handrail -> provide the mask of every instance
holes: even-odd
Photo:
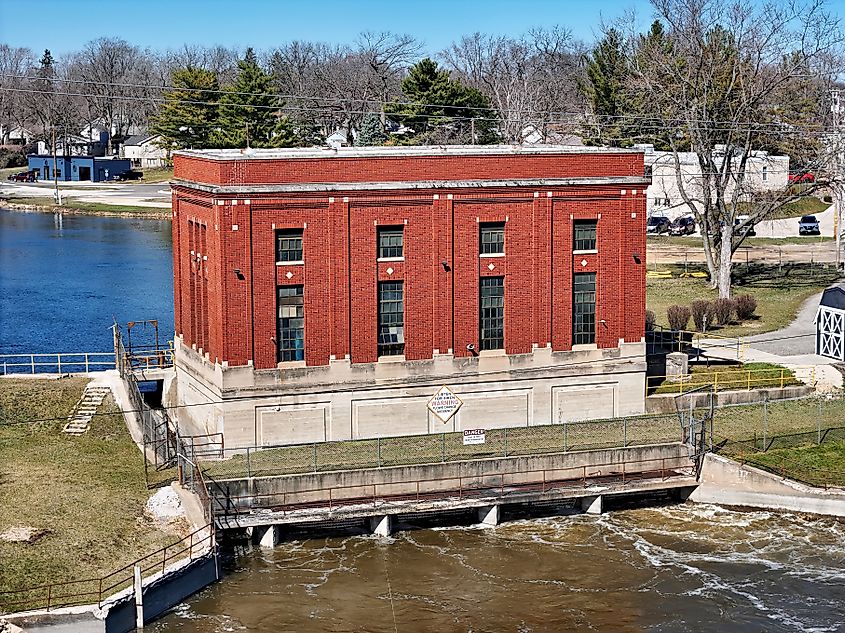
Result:
[[[447,498],[457,492],[460,499],[467,493],[488,490],[497,490],[504,495],[505,489],[541,486],[541,492],[545,493],[549,484],[578,481],[586,487],[588,480],[594,480],[621,477],[622,483],[633,477],[640,479],[648,473],[659,472],[662,482],[666,479],[667,470],[677,474],[685,469],[693,469],[692,465],[678,465],[688,459],[680,455],[676,457],[658,457],[586,464],[578,466],[520,470],[473,475],[461,475],[446,477],[415,478],[379,483],[322,487],[274,493],[214,496],[212,501],[216,516],[236,514],[253,510],[256,506],[256,501],[282,498],[281,509],[283,516],[288,512],[287,505],[293,505],[297,509],[304,507],[327,507],[331,510],[336,505],[348,505],[372,501],[373,505],[391,500],[420,500],[420,495],[428,499],[435,497]],[[288,496],[302,497],[321,493],[328,496],[322,500],[295,504],[288,504]],[[394,488],[405,485],[415,486],[415,493],[378,494],[378,488]],[[338,491],[372,489],[372,493],[362,497],[336,497]],[[428,492],[420,489],[421,484],[442,484],[446,482],[457,482],[456,487],[444,490],[442,486]],[[633,464],[652,464],[660,462],[660,469],[632,471],[626,467]],[[536,475],[534,480],[506,484],[505,477]],[[566,471],[578,471],[582,476],[575,478],[561,478],[556,475]],[[468,486],[463,483],[474,480],[482,482],[482,486]],[[499,478],[499,484],[491,486],[484,481]],[[245,508],[241,508],[240,500],[246,500],[250,502]],[[224,513],[215,512],[217,507],[224,508]],[[610,472],[602,473],[601,469],[611,467]],[[677,462],[667,468],[667,460]]]
[[[646,379],[646,391],[658,390],[662,393],[682,393],[691,389],[706,386],[713,386],[715,391],[736,390],[751,390],[757,388],[777,387],[782,388],[787,386],[804,385],[814,387],[817,383],[814,366],[807,366],[810,371],[810,382],[806,383],[797,378],[795,374],[797,368],[730,369],[709,371],[705,374],[690,373],[672,376],[660,375],[648,375]]]
[[[158,549],[104,576],[48,584],[16,590],[0,591],[0,607],[10,612],[10,607],[19,608],[26,605],[26,610],[43,609],[48,610],[58,608],[83,605],[95,602],[100,607],[116,588],[126,585],[131,585],[134,575],[134,567],[140,564],[142,568],[142,576],[147,572],[160,569],[164,571],[169,563],[186,558],[194,560],[196,547],[208,542],[214,546],[214,523],[209,523],[179,540]],[[57,592],[74,586],[92,589],[85,591]],[[41,593],[40,598],[21,598],[25,594]],[[120,574],[125,574],[115,581],[111,579]],[[146,563],[152,559],[156,559],[154,563]],[[182,547],[176,551],[171,550],[176,547]]]
[[[76,367],[83,368],[86,374],[93,370],[100,371],[115,368],[115,361],[113,352],[78,352],[74,353],[47,353],[25,354],[0,354],[0,367],[3,375],[24,374],[36,374],[36,368],[43,367],[57,368],[55,372],[41,372],[44,373],[62,373],[63,367],[66,373],[69,367]],[[8,371],[16,368],[26,368],[30,371]],[[109,360],[99,360],[103,357]]]

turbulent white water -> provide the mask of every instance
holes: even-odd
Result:
[[[621,511],[598,516],[578,515],[505,523],[494,529],[456,528],[400,532],[388,540],[361,536],[289,542],[271,551],[258,551],[238,558],[225,580],[177,609],[154,627],[155,631],[176,630],[199,633],[231,631],[516,631],[797,631],[806,632],[845,631],[845,524],[838,520],[765,512],[734,512],[715,506],[686,505]]]

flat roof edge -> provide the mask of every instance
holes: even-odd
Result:
[[[527,146],[505,145],[443,145],[445,146],[361,147],[345,147],[341,148],[321,147],[266,149],[225,149],[179,150],[173,152],[173,156],[177,156],[218,161],[245,160],[272,160],[329,158],[374,158],[429,157],[485,155],[550,155],[579,154],[645,154],[642,149],[570,145],[549,145]]]
[[[397,181],[382,182],[322,183],[294,183],[227,185],[218,185],[177,178],[170,181],[171,186],[191,188],[213,194],[312,193],[338,191],[378,191],[401,190],[446,189],[480,189],[498,187],[530,187],[541,188],[545,186],[647,186],[651,184],[651,176],[610,176],[606,177],[591,177],[552,179],[458,180]]]

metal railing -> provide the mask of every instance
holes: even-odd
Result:
[[[647,355],[653,355],[671,352],[694,352],[698,355],[713,358],[728,359],[740,361],[744,360],[748,344],[742,337],[729,337],[711,333],[686,330],[673,330],[655,324],[650,331],[646,331],[646,347]]]
[[[111,596],[132,586],[135,566],[141,566],[142,578],[163,572],[169,564],[185,559],[192,560],[215,546],[213,524],[208,524],[176,542],[159,549],[128,564],[115,571],[98,578],[61,582],[29,588],[0,592],[0,612],[9,612],[29,610],[47,610],[92,604],[100,606]]]
[[[20,374],[40,374],[89,373],[93,371],[102,371],[116,368],[115,355],[111,352],[83,352],[81,353],[53,353],[31,354],[8,354],[0,355],[0,369],[3,375]]]
[[[695,469],[686,457],[654,457],[642,459],[592,463],[576,466],[433,478],[414,478],[382,483],[337,486],[262,494],[228,495],[221,485],[220,492],[212,494],[212,510],[216,516],[228,516],[250,512],[260,509],[286,514],[307,509],[327,509],[331,511],[340,507],[358,505],[382,506],[389,503],[451,499],[463,499],[523,492],[538,492],[542,494],[560,489],[574,489],[601,484],[616,483],[624,484],[633,480],[656,479],[663,481],[672,477],[691,475]],[[639,469],[630,466],[641,465]]]
[[[794,369],[773,367],[758,369],[717,369],[676,376],[646,376],[646,394],[677,394],[703,387],[712,387],[713,391],[746,390],[766,388],[782,388],[789,386],[805,385],[815,387],[816,383],[815,368],[809,367],[809,382],[804,382],[797,379]]]
[[[369,439],[263,446],[222,447],[216,446],[195,447],[191,457],[201,464],[205,475],[218,480],[314,472],[445,462],[607,448],[614,448],[682,441],[682,432],[677,413],[646,416],[485,430],[485,444],[463,445],[463,432],[400,436]]]

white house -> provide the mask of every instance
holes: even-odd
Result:
[[[651,171],[652,183],[647,190],[647,204],[648,214],[665,216],[671,219],[690,214],[690,210],[682,198],[677,176],[679,170],[684,190],[692,199],[701,199],[703,193],[701,171],[697,155],[692,152],[679,152],[677,167],[673,151],[656,151],[652,145],[636,145],[635,147],[645,151],[645,168]],[[788,186],[789,166],[789,156],[770,155],[767,151],[753,151],[746,163],[744,181],[742,185],[745,197],[756,192],[783,190]],[[729,186],[727,191],[728,195],[732,195],[733,187]]]
[[[109,138],[108,128],[98,122],[85,125],[78,133],[65,134],[63,130],[56,134],[56,153],[65,156],[88,156],[101,157],[105,156]],[[54,153],[45,141],[41,140],[37,144],[36,154],[43,155]]]
[[[160,135],[156,134],[137,134],[126,138],[121,147],[121,157],[131,160],[133,167],[148,168],[165,166],[167,157],[167,153],[165,149],[159,145]]]

